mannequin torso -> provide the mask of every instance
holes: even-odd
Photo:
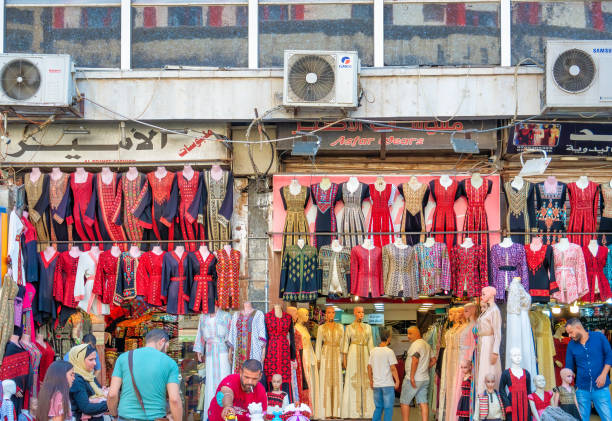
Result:
[[[79,184],[83,183],[87,181],[88,174],[83,167],[77,167],[74,174],[74,179],[75,183]]]
[[[302,187],[298,180],[297,179],[293,179],[289,186],[289,190],[290,194],[294,196],[298,195],[301,191]]]
[[[453,182],[449,175],[442,175],[439,180],[440,185],[446,189],[448,189],[448,187],[450,187]]]
[[[347,182],[346,184],[347,190],[351,193],[352,193],[356,192],[359,187],[360,183],[357,177],[351,176]]]
[[[127,173],[126,171],[126,176],[129,181],[131,181],[135,180],[138,176],[138,171],[136,167],[129,167]]]
[[[518,191],[521,190],[524,184],[524,181],[522,177],[517,175],[517,177],[516,175],[511,183],[511,186],[516,190]]]

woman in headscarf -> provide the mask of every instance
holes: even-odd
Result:
[[[92,421],[103,421],[103,415],[107,410],[106,394],[95,377],[96,355],[97,357],[96,349],[92,346],[88,344],[82,344],[72,348],[69,353],[69,362],[73,365],[75,374],[75,379],[70,390],[70,398],[75,420],[88,419]]]

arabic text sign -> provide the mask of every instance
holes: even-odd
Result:
[[[494,127],[494,122],[460,121],[441,122],[435,121],[391,121],[382,123],[399,128],[392,128],[361,122],[342,122],[326,127],[330,123],[318,122],[303,122],[279,124],[278,129],[279,137],[287,137],[320,130],[315,134],[321,137],[321,143],[320,150],[329,151],[368,151],[381,149],[381,138],[385,143],[386,149],[391,151],[434,150],[451,150],[450,133],[473,129],[485,129]],[[480,149],[496,149],[496,138],[494,132],[472,134],[472,138],[477,142]],[[294,141],[279,142],[278,148],[282,150],[291,149]],[[313,140],[316,138],[308,136],[306,140]]]
[[[516,125],[511,131],[507,149],[507,153],[519,153],[526,149],[543,150],[551,154],[568,155],[601,156],[612,156],[612,124],[580,123],[559,123],[527,122]]]
[[[204,159],[223,159],[227,157],[227,149],[216,139],[227,134],[224,126],[197,127],[193,129],[202,134],[198,139],[173,133],[163,133],[158,130],[138,125],[126,125],[123,135],[118,123],[96,124],[86,124],[84,129],[77,126],[57,124],[50,126],[48,130],[34,133],[35,128],[16,125],[9,125],[9,134],[13,141],[8,146],[6,162],[28,162],[53,163],[57,162],[76,163],[106,163],[152,161],[182,161]],[[168,127],[168,129],[182,132],[184,128]],[[89,131],[89,133],[75,133],[78,131]]]

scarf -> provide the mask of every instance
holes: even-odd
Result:
[[[85,367],[86,350],[89,345],[87,344],[82,344],[74,347],[70,350],[69,355],[69,361],[73,366],[74,372],[78,374],[84,378],[89,384],[92,388],[94,392],[94,398],[106,397],[105,396],[102,390],[98,385],[95,380],[95,376],[93,371],[87,371]]]

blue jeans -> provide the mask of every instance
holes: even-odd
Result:
[[[373,393],[374,399],[375,409],[372,420],[375,421],[381,421],[382,413],[384,409],[384,421],[391,421],[392,419],[395,395],[393,385],[388,387],[377,387],[373,388]]]
[[[582,421],[589,421],[591,412],[591,402],[593,402],[594,406],[602,421],[612,421],[612,405],[610,392],[608,387],[604,387],[599,389],[594,389],[591,391],[580,389],[576,389],[576,396]]]

